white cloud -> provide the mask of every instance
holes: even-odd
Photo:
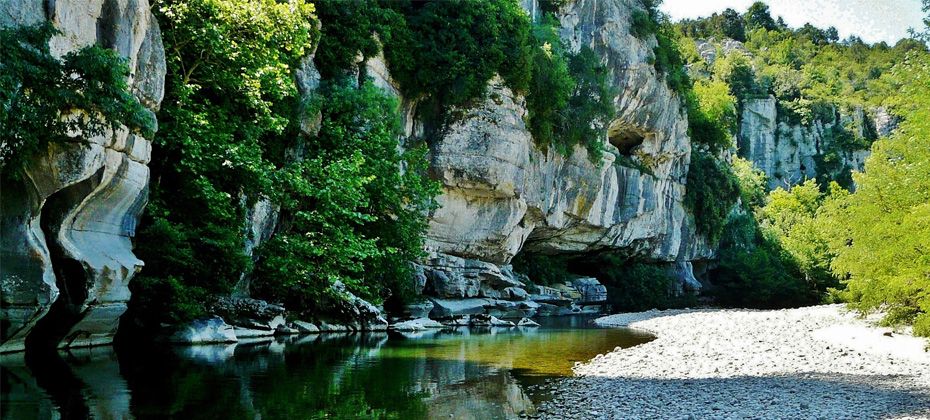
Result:
[[[920,0],[763,0],[769,6],[773,17],[782,16],[791,27],[799,27],[808,22],[823,29],[835,25],[842,39],[854,34],[868,42],[884,41],[893,44],[907,35],[908,28],[922,28],[922,14]],[[661,9],[675,20],[707,16],[715,12],[719,12],[728,7],[743,13],[755,0],[664,0]]]

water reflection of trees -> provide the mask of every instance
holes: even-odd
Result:
[[[409,336],[378,334],[328,334],[250,341],[229,345],[175,347],[164,345],[121,345],[116,353],[104,348],[67,353],[32,364],[3,362],[4,418],[50,418],[60,411],[61,417],[131,418],[342,418],[433,418],[451,415],[458,418],[503,418],[536,411],[523,385],[542,382],[539,372],[522,372],[521,367],[529,356],[544,357],[539,348],[545,346],[547,355],[561,346],[578,347],[591,338],[586,334],[570,337],[515,330],[497,334],[473,331],[431,332],[432,336]]]

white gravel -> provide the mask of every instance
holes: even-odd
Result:
[[[822,418],[826,419],[913,418],[930,418],[930,353],[924,351],[926,340],[899,334],[884,335],[891,330],[876,327],[846,312],[840,304],[778,311],[718,310],[655,311],[607,316],[596,321],[604,326],[626,326],[651,331],[657,340],[635,347],[617,350],[575,367],[576,377],[561,382],[554,391],[555,399],[540,406],[541,416],[556,418]]]

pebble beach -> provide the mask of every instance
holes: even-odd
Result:
[[[927,340],[910,336],[907,332],[874,326],[874,319],[861,319],[838,304],[785,310],[674,310],[620,314],[599,318],[596,322],[602,326],[635,328],[648,331],[656,336],[656,340],[631,348],[617,349],[574,367],[575,376],[555,385],[555,398],[539,407],[540,416],[546,418],[660,418],[664,419],[713,418],[818,418],[829,419],[930,418],[930,353],[926,352]]]

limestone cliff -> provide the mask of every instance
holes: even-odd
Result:
[[[639,39],[629,32],[632,12],[643,7],[638,0],[580,0],[566,3],[558,12],[561,37],[573,52],[587,45],[600,56],[618,93],[613,101],[617,113],[603,140],[607,153],[596,163],[580,145],[566,155],[536,146],[526,126],[526,103],[497,77],[489,83],[484,99],[469,109],[455,110],[460,117],[431,141],[431,172],[444,186],[437,210],[431,215],[427,243],[431,255],[417,279],[419,287],[434,298],[436,313],[491,313],[521,317],[537,313],[559,313],[566,301],[603,299],[603,286],[588,278],[555,287],[530,287],[506,266],[517,253],[584,254],[612,250],[667,265],[689,287],[694,287],[689,261],[712,258],[713,250],[696,234],[683,203],[691,149],[682,102],[651,65],[655,38]],[[146,200],[151,148],[150,141],[124,131],[79,142],[53,145],[25,168],[22,181],[4,181],[2,207],[2,351],[21,350],[28,335],[71,347],[109,343],[129,297],[127,284],[143,264],[131,251],[135,227]],[[64,33],[51,41],[58,56],[93,43],[113,48],[129,60],[134,92],[148,109],[156,112],[163,95],[165,64],[159,30],[146,0],[60,0],[48,3],[37,0],[11,0],[0,5],[0,25],[22,25],[49,19]],[[278,209],[263,199],[248,214],[251,241],[244,245],[247,252],[273,232]],[[366,74],[389,93],[402,96],[381,56],[365,61]],[[423,133],[414,99],[399,98],[408,135]],[[303,94],[314,89],[319,80],[309,57],[297,76]],[[313,134],[320,124],[318,115],[300,123],[303,132]],[[522,2],[533,17],[539,15],[537,2]],[[248,294],[247,277],[236,291]],[[469,300],[450,305],[446,298]]]
[[[830,179],[840,179],[848,175],[850,170],[861,171],[869,152],[868,148],[844,148],[839,145],[838,136],[845,134],[859,138],[865,138],[876,135],[877,126],[887,133],[892,119],[880,110],[872,112],[878,117],[870,117],[861,107],[846,115],[838,114],[830,121],[817,120],[810,124],[793,123],[778,114],[776,98],[770,96],[766,98],[744,100],[738,138],[740,153],[767,175],[769,182],[769,188],[788,187],[822,175]]]
[[[818,119],[806,124],[789,118],[786,112],[779,110],[779,103],[773,95],[765,97],[747,98],[742,101],[737,138],[738,153],[750,161],[767,176],[770,190],[779,187],[785,188],[819,176],[825,179],[848,179],[849,171],[861,171],[869,152],[868,147],[843,145],[840,136],[861,139],[872,139],[890,134],[897,123],[896,119],[883,108],[865,110],[860,107],[850,110],[844,110],[834,106],[832,118]],[[696,50],[706,64],[711,67],[720,55],[736,53],[752,56],[751,52],[740,42],[735,40],[710,38],[695,40]],[[711,75],[697,66],[691,65],[689,70],[694,78],[707,78]]]
[[[20,181],[5,179],[0,191],[3,195],[0,211],[0,248],[2,252],[2,340],[0,351],[23,350],[26,337],[35,330],[41,331],[42,339],[60,340],[60,346],[69,347],[102,344],[110,341],[129,298],[128,283],[143,264],[132,252],[132,239],[138,219],[146,202],[151,154],[151,142],[126,130],[70,143],[53,144],[25,167]],[[160,32],[146,0],[60,0],[49,2],[38,0],[7,0],[0,5],[0,26],[29,25],[48,19],[63,33],[51,40],[51,50],[57,57],[94,43],[115,50],[127,59],[132,72],[130,84],[136,97],[151,111],[157,110],[163,96],[165,61]]]
[[[580,0],[564,5],[558,13],[561,37],[573,52],[584,46],[592,48],[609,68],[612,83],[618,93],[613,100],[617,113],[604,140],[607,152],[601,162],[592,162],[584,148],[578,145],[568,156],[536,146],[525,124],[527,111],[524,99],[507,88],[499,78],[491,82],[483,102],[465,111],[431,147],[431,170],[443,186],[439,209],[431,215],[427,247],[438,256],[432,263],[442,272],[450,257],[504,266],[519,252],[580,254],[612,250],[659,262],[686,261],[711,257],[714,252],[693,234],[683,202],[691,148],[686,119],[679,96],[669,88],[650,63],[655,39],[640,40],[629,32],[632,12],[643,6],[634,0]],[[438,293],[444,297],[484,296],[482,283],[470,288],[453,287],[454,293]],[[532,2],[523,2],[531,13],[536,9]],[[648,174],[633,166],[650,168]],[[485,279],[496,278],[491,269]],[[431,290],[444,290],[444,284]]]

